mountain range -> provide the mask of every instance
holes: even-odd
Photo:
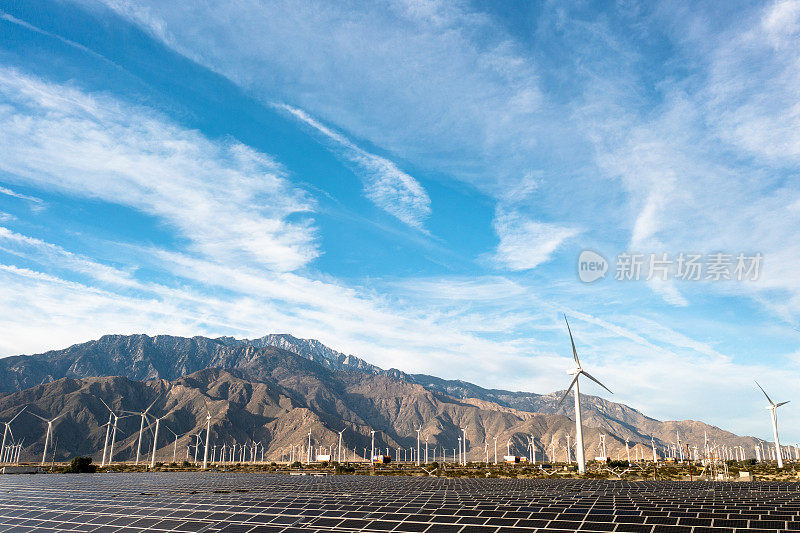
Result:
[[[574,401],[559,402],[563,391],[544,394],[488,389],[466,382],[379,368],[355,356],[341,353],[315,341],[278,333],[254,339],[159,336],[138,335],[109,335],[61,350],[0,359],[0,420],[9,420],[21,407],[46,418],[63,415],[53,426],[57,441],[56,457],[101,453],[109,414],[101,398],[116,411],[140,412],[153,402],[152,415],[163,417],[157,452],[159,460],[172,459],[174,432],[180,436],[178,449],[184,457],[191,438],[205,427],[206,405],[214,416],[211,441],[217,445],[256,441],[264,444],[265,458],[278,461],[291,448],[306,445],[309,431],[317,445],[336,446],[341,430],[344,446],[361,456],[369,445],[371,429],[377,430],[376,444],[396,456],[398,448],[416,447],[416,429],[421,427],[421,439],[437,450],[438,458],[445,448],[451,459],[462,427],[467,429],[468,459],[477,460],[493,459],[496,436],[499,456],[511,453],[527,456],[526,441],[533,435],[538,458],[565,460],[566,435],[574,435]],[[678,433],[683,443],[701,447],[705,434],[714,442],[743,446],[750,453],[758,439],[738,436],[699,421],[657,421],[626,405],[594,396],[581,395],[587,458],[599,455],[599,436],[604,433],[609,457],[625,457],[625,442],[628,438],[632,456],[652,457],[651,436],[660,450],[674,442]],[[11,425],[16,439],[25,442],[25,458],[41,457],[44,440],[44,423],[25,413]],[[115,459],[133,458],[140,417],[132,415],[120,420]],[[149,449],[153,432],[146,432],[144,449]]]

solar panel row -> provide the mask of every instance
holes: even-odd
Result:
[[[123,474],[7,476],[0,477],[0,531],[63,531],[122,532],[133,531],[290,533],[294,531],[353,531],[517,533],[524,531],[558,531],[670,533],[800,531],[800,485],[789,483],[634,482],[595,480],[448,479],[436,478],[337,476],[324,478],[255,474],[207,473]]]

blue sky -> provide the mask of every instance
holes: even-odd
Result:
[[[739,432],[769,438],[769,422],[753,378],[780,400],[792,400],[800,377],[800,244],[795,237],[800,226],[800,3],[544,2],[228,2],[219,5],[117,0],[0,2],[0,309],[0,355],[41,352],[111,333],[259,336],[277,331],[315,339],[384,367],[474,381],[482,386],[548,392],[566,387],[571,356],[561,313],[569,314],[584,365],[616,392],[613,397],[660,419],[699,419]],[[623,252],[650,254],[762,254],[758,280],[679,280],[673,263],[667,280],[615,281],[616,257]],[[606,277],[588,284],[578,279],[577,258],[584,249],[597,252],[609,262]],[[780,412],[783,438],[800,440],[795,402]]]

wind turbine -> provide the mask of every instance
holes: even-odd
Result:
[[[786,401],[775,404],[760,385],[756,382],[757,385],[761,390],[769,402],[771,404],[765,408],[770,410],[775,442],[775,446],[778,468],[783,468],[783,462],[780,445],[777,426],[777,422],[776,409],[781,406],[790,402]]]
[[[582,374],[587,378],[595,382],[611,393],[612,391],[591,375],[582,369],[577,353],[571,331],[565,314],[564,316],[570,338],[574,360],[577,366],[573,369],[569,370],[568,374],[575,376],[567,390],[557,406],[560,406],[566,398],[573,386],[575,390],[576,445],[576,457],[578,465],[578,473],[585,473],[584,443],[583,442],[579,386],[579,378]]]
[[[422,426],[420,426],[416,429],[417,437],[417,449],[416,462],[416,466],[420,466],[420,437],[422,429]]]
[[[113,413],[110,412],[108,422],[104,425],[106,428],[106,432],[104,441],[103,454],[101,463],[101,467],[105,466],[107,455],[107,449],[113,417]]]
[[[101,464],[101,467],[112,462],[114,448],[117,429],[118,419],[125,418],[128,416],[118,416],[105,401],[98,397],[98,398],[109,411],[110,415],[109,424],[111,424],[112,415],[114,420],[111,433],[111,440],[107,464],[106,461],[106,446],[108,443],[108,429],[107,427],[106,440],[104,444],[104,451],[103,460]]]
[[[372,430],[370,431],[371,435],[371,449],[370,464],[371,462],[373,473],[374,471],[375,449],[375,442],[374,442],[376,430]],[[310,437],[310,432],[309,434],[309,439]]]
[[[207,424],[206,431],[206,438],[204,450],[203,463],[203,469],[207,469],[208,461],[208,455],[210,435],[210,422],[212,418],[206,402],[205,406],[207,413],[206,420]],[[251,453],[251,460],[252,458],[252,451]]]
[[[342,464],[341,454],[342,456],[342,440],[343,432],[344,432],[346,428],[338,432],[339,436],[338,445],[338,462]]]
[[[467,443],[466,430],[466,426],[462,428],[463,440],[463,454],[462,458],[463,464],[465,467],[467,463]]]
[[[175,439],[174,441],[173,454],[173,463],[176,463],[177,445],[178,439],[179,437],[177,433],[176,433],[168,427],[166,427],[167,430],[174,435]]]
[[[139,432],[137,442],[137,451],[136,456],[135,465],[139,465],[140,453],[141,455],[142,436],[148,412],[151,409],[158,399],[158,396],[144,411],[138,412],[125,412],[131,415],[140,415],[141,419]]]
[[[43,454],[41,465],[43,466],[46,461],[47,450],[49,445],[50,440],[52,436],[53,423],[64,415],[60,415],[50,420],[48,420],[43,417],[31,412],[32,415],[47,423],[46,435]]]
[[[25,411],[26,407],[23,407],[16,415],[7,422],[3,423],[5,425],[2,442],[2,445],[0,445],[0,453],[5,453],[5,446],[7,435],[10,431],[10,424],[20,415]]]
[[[155,466],[155,459],[157,447],[157,442],[159,431],[160,424],[160,420],[166,417],[167,415],[163,416],[155,419],[155,428],[153,434],[153,441],[150,466],[152,470]]]

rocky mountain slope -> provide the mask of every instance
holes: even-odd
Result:
[[[206,405],[212,414],[211,446],[263,442],[266,460],[282,460],[292,447],[305,447],[310,431],[315,446],[337,446],[339,431],[343,431],[343,445],[361,457],[370,445],[370,429],[377,430],[376,445],[396,456],[398,447],[407,450],[416,447],[416,428],[422,426],[421,438],[440,458],[443,448],[451,460],[463,427],[467,430],[469,460],[484,460],[487,449],[493,461],[495,436],[500,457],[506,453],[507,442],[512,454],[527,454],[526,445],[529,435],[536,437],[537,458],[565,460],[566,435],[574,433],[574,422],[562,415],[528,413],[473,399],[465,401],[430,391],[418,385],[391,377],[350,372],[333,372],[308,361],[290,361],[294,354],[270,360],[275,365],[289,364],[295,372],[273,366],[254,379],[237,370],[206,369],[174,380],[133,381],[123,377],[66,378],[0,396],[0,417],[6,421],[24,405],[31,412],[47,418],[63,415],[54,425],[56,459],[66,459],[79,454],[101,458],[108,412],[100,398],[118,412],[139,412],[155,401],[151,414],[162,418],[156,460],[172,461],[174,438],[172,432],[178,433],[177,459],[185,459],[188,447],[205,427]],[[11,425],[15,438],[25,443],[24,460],[40,460],[46,424],[25,412]],[[132,460],[135,456],[140,417],[135,414],[119,421],[115,460]],[[597,456],[600,428],[586,427],[587,457]],[[624,456],[624,441],[611,435],[606,438],[610,456]],[[711,436],[731,444],[750,444],[749,439],[717,432]],[[149,429],[144,432],[143,456],[152,448],[153,432]],[[649,443],[634,444],[643,456],[651,457]],[[308,372],[296,373],[307,364],[312,366]]]
[[[260,348],[275,347],[292,352],[333,370],[352,370],[374,374],[400,375],[399,371],[393,369],[386,371],[355,356],[341,353],[326,346],[316,339],[300,339],[288,334],[270,334],[256,339],[235,339],[231,337],[222,337],[218,340],[234,346],[248,345]]]
[[[68,413],[57,425],[64,428],[63,453],[97,451],[96,433],[109,416],[102,405],[89,397],[99,391],[126,411],[140,409],[159,391],[175,401],[159,400],[153,411],[174,421],[177,433],[198,432],[203,418],[203,399],[220,406],[221,414],[214,431],[219,439],[263,441],[273,455],[286,446],[302,443],[309,430],[327,443],[343,429],[348,446],[363,447],[372,427],[380,432],[383,445],[407,448],[416,442],[416,428],[421,425],[429,443],[452,450],[457,447],[458,427],[467,427],[472,459],[483,457],[485,441],[493,448],[496,435],[499,455],[510,437],[513,453],[524,454],[528,436],[534,435],[539,455],[561,452],[563,458],[566,434],[574,434],[571,400],[557,406],[560,394],[539,394],[485,389],[469,383],[384,370],[311,341],[284,335],[270,335],[254,340],[218,339],[136,335],[107,335],[100,339],[43,354],[0,358],[0,421],[9,418],[17,407],[28,404],[41,410],[40,415]],[[605,433],[609,455],[623,454],[625,439],[649,448],[651,434],[660,447],[674,442],[677,430],[683,442],[701,446],[705,431],[712,440],[745,446],[750,452],[756,439],[739,437],[700,422],[659,422],[629,407],[594,396],[584,396],[587,456],[598,455],[599,433]],[[34,429],[29,434],[16,434],[29,439],[31,453],[44,442]],[[130,452],[131,442],[123,441],[118,449],[121,457]],[[29,417],[22,427],[37,427],[37,419]]]

